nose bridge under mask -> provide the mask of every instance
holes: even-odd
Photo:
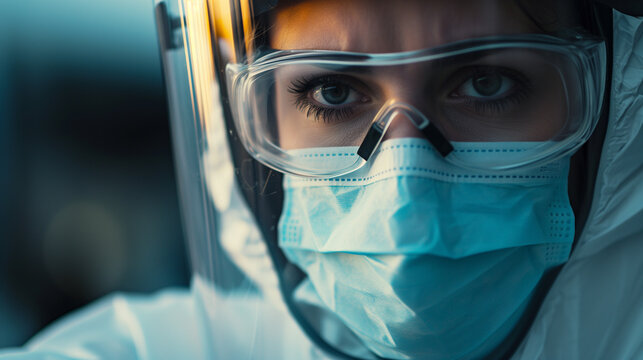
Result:
[[[420,135],[428,140],[439,154],[446,158],[453,150],[452,146],[435,124],[422,112],[410,104],[395,99],[391,99],[384,104],[375,117],[358,150],[357,154],[365,160],[368,160],[379,144],[390,132],[389,137],[421,137],[419,136],[408,136],[411,135]],[[404,127],[404,121],[410,122],[418,131],[411,131],[400,129],[395,129],[396,126]],[[396,123],[393,129],[390,128],[394,121]],[[399,131],[400,136],[396,136],[395,131]]]
[[[387,102],[384,106],[386,109],[381,110],[373,121],[382,123],[384,128],[384,136],[391,136],[390,131],[394,131],[396,126],[403,126],[404,123],[408,124],[409,122],[418,130],[423,128],[428,124],[429,120],[421,111],[408,103],[394,99]],[[394,124],[393,128],[390,127]]]

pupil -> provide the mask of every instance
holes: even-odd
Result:
[[[343,103],[347,99],[349,95],[349,91],[346,86],[336,85],[330,85],[324,86],[321,90],[321,94],[325,101],[331,104],[335,105]]]
[[[475,78],[473,82],[473,86],[476,91],[480,94],[484,96],[491,96],[497,93],[497,92],[501,87],[502,83],[502,79],[500,75],[496,74],[486,74]]]

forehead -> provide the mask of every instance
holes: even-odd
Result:
[[[405,0],[401,1],[379,0],[312,0],[294,3],[277,9],[273,16],[270,31],[271,47],[278,49],[316,49],[379,53],[406,51],[428,48],[459,40],[495,35],[539,32],[538,27],[513,0]]]

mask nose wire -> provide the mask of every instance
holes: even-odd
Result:
[[[413,106],[393,100],[389,100],[379,111],[376,115],[367,133],[358,149],[357,154],[366,161],[370,158],[381,141],[393,118],[400,113],[406,116],[413,124],[416,128],[422,132],[425,137],[442,157],[446,157],[453,151],[453,147],[442,133],[425,115]]]

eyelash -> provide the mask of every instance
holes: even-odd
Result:
[[[527,98],[528,92],[523,86],[519,89],[515,90],[515,93],[511,94],[505,98],[488,101],[485,101],[470,99],[465,100],[465,103],[470,106],[473,106],[475,111],[481,113],[495,112],[496,113],[504,111],[508,106],[520,104],[524,100]]]
[[[334,83],[339,83],[346,84],[346,82],[341,80],[342,76],[321,75],[323,76],[310,79],[305,77],[292,81],[288,88],[288,92],[295,95],[294,104],[298,110],[304,113],[308,117],[312,116],[315,120],[325,123],[336,121],[341,121],[349,117],[354,113],[354,108],[347,106],[333,108],[321,106],[314,103],[308,98],[311,90],[320,85],[324,85]]]

